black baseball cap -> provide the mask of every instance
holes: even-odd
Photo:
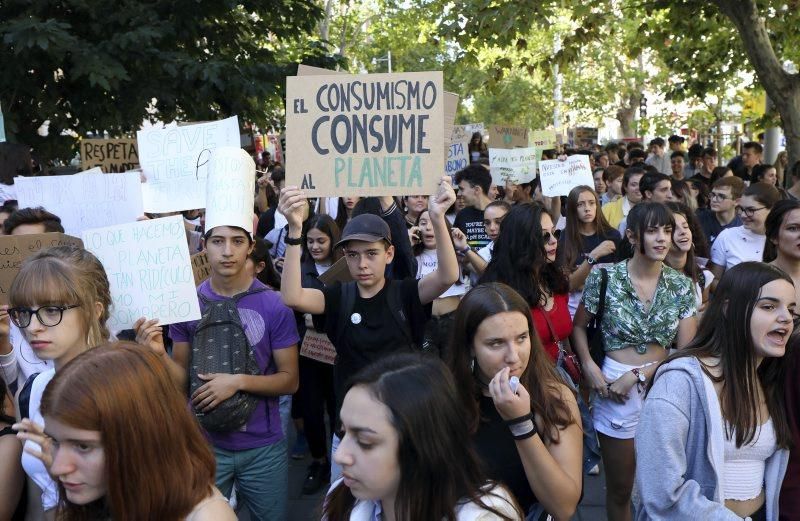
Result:
[[[380,217],[373,214],[361,214],[351,219],[345,226],[341,238],[334,247],[338,247],[350,241],[355,240],[367,242],[375,242],[383,240],[391,245],[391,234],[388,224]]]

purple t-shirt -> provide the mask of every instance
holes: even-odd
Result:
[[[268,290],[242,298],[238,303],[239,314],[246,334],[253,348],[254,355],[259,367],[264,375],[274,374],[277,370],[272,357],[273,351],[290,347],[299,343],[294,313],[282,303],[279,294],[272,290]],[[264,397],[259,403],[245,426],[238,430],[226,433],[206,433],[214,446],[222,449],[236,451],[261,447],[275,443],[284,438],[279,415],[278,397]],[[187,342],[191,344],[199,320],[170,325],[170,335],[174,342]],[[209,300],[221,300],[225,298],[212,291],[210,281],[206,280],[198,287],[198,291]],[[255,280],[249,289],[266,288],[261,282]],[[201,312],[204,307],[201,300]]]

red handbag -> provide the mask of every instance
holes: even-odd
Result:
[[[557,367],[561,367],[569,376],[577,387],[582,379],[582,371],[578,357],[572,351],[567,349],[563,341],[559,340],[556,333],[553,325],[546,310],[542,309],[542,313],[549,327],[552,339],[557,344],[558,351],[553,358],[553,353],[548,353],[554,360]]]

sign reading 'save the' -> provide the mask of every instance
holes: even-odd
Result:
[[[441,71],[394,74],[287,77],[287,142],[287,184],[301,186],[309,196],[425,194],[434,193],[444,167],[444,96]]]

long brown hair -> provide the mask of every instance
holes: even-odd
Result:
[[[771,265],[759,262],[743,262],[726,271],[718,285],[715,295],[702,317],[695,337],[688,346],[663,361],[662,365],[680,357],[693,356],[699,359],[704,372],[714,381],[723,383],[720,397],[721,413],[726,422],[726,434],[734,433],[737,447],[751,443],[759,425],[757,395],[757,386],[761,385],[780,447],[787,448],[791,445],[791,433],[786,414],[784,391],[784,373],[785,361],[783,357],[765,357],[760,365],[756,367],[756,354],[750,326],[752,314],[763,287],[774,280],[784,280],[792,284],[792,279],[781,270]],[[721,377],[715,377],[702,362],[702,358],[720,358]],[[651,379],[650,386],[654,383],[656,378]]]
[[[78,305],[80,314],[87,336],[87,346],[93,347],[109,340],[110,333],[106,323],[109,317],[112,304],[109,281],[101,263],[90,251],[74,246],[57,246],[39,252],[25,261],[10,288],[9,300],[12,307],[53,304]],[[102,303],[102,312],[98,318],[95,306],[96,301]]]
[[[446,359],[454,375],[467,416],[471,432],[476,432],[480,423],[479,400],[481,396],[481,386],[476,373],[477,369],[473,370],[471,353],[477,329],[484,320],[499,313],[518,312],[526,318],[531,344],[531,351],[527,367],[519,379],[530,394],[532,411],[541,417],[544,427],[541,433],[543,440],[558,443],[560,430],[576,422],[568,406],[561,397],[563,385],[541,344],[533,325],[529,304],[515,291],[505,284],[493,282],[481,284],[472,289],[462,300],[456,312],[452,332],[451,340]]]
[[[208,443],[204,438],[195,419],[188,410],[185,398],[173,382],[164,361],[149,349],[131,342],[117,342],[86,351],[59,370],[44,392],[41,403],[41,412],[43,416],[76,428],[100,432],[105,458],[107,489],[106,497],[88,505],[77,505],[67,502],[63,485],[59,484],[58,520],[70,521],[98,519],[98,512],[104,512],[116,521],[136,521],[144,519],[175,521],[184,519],[198,503],[211,494],[214,482],[215,460]]]
[[[574,264],[584,251],[584,236],[580,232],[581,221],[578,215],[578,200],[581,194],[588,192],[593,194],[596,204],[596,213],[593,224],[596,234],[603,239],[611,228],[602,211],[600,202],[595,191],[590,186],[582,185],[572,189],[567,197],[566,212],[566,226],[563,233],[565,239],[560,241],[557,254],[559,264],[564,269],[572,271]]]
[[[486,480],[478,457],[471,443],[466,420],[459,401],[460,396],[452,376],[445,365],[437,358],[416,354],[399,354],[384,358],[365,368],[348,382],[348,391],[356,386],[363,388],[376,400],[384,404],[390,412],[390,420],[398,435],[398,458],[400,480],[395,501],[396,519],[416,521],[426,519],[456,521],[456,508],[464,501],[472,502],[493,515],[492,519],[512,520],[506,514],[486,503],[483,498],[488,494],[500,498],[496,491],[488,492],[496,484]],[[356,500],[348,487],[341,483],[330,492],[323,507],[323,518],[327,521],[343,521],[349,518]],[[520,518],[521,514],[516,505],[510,503]]]

